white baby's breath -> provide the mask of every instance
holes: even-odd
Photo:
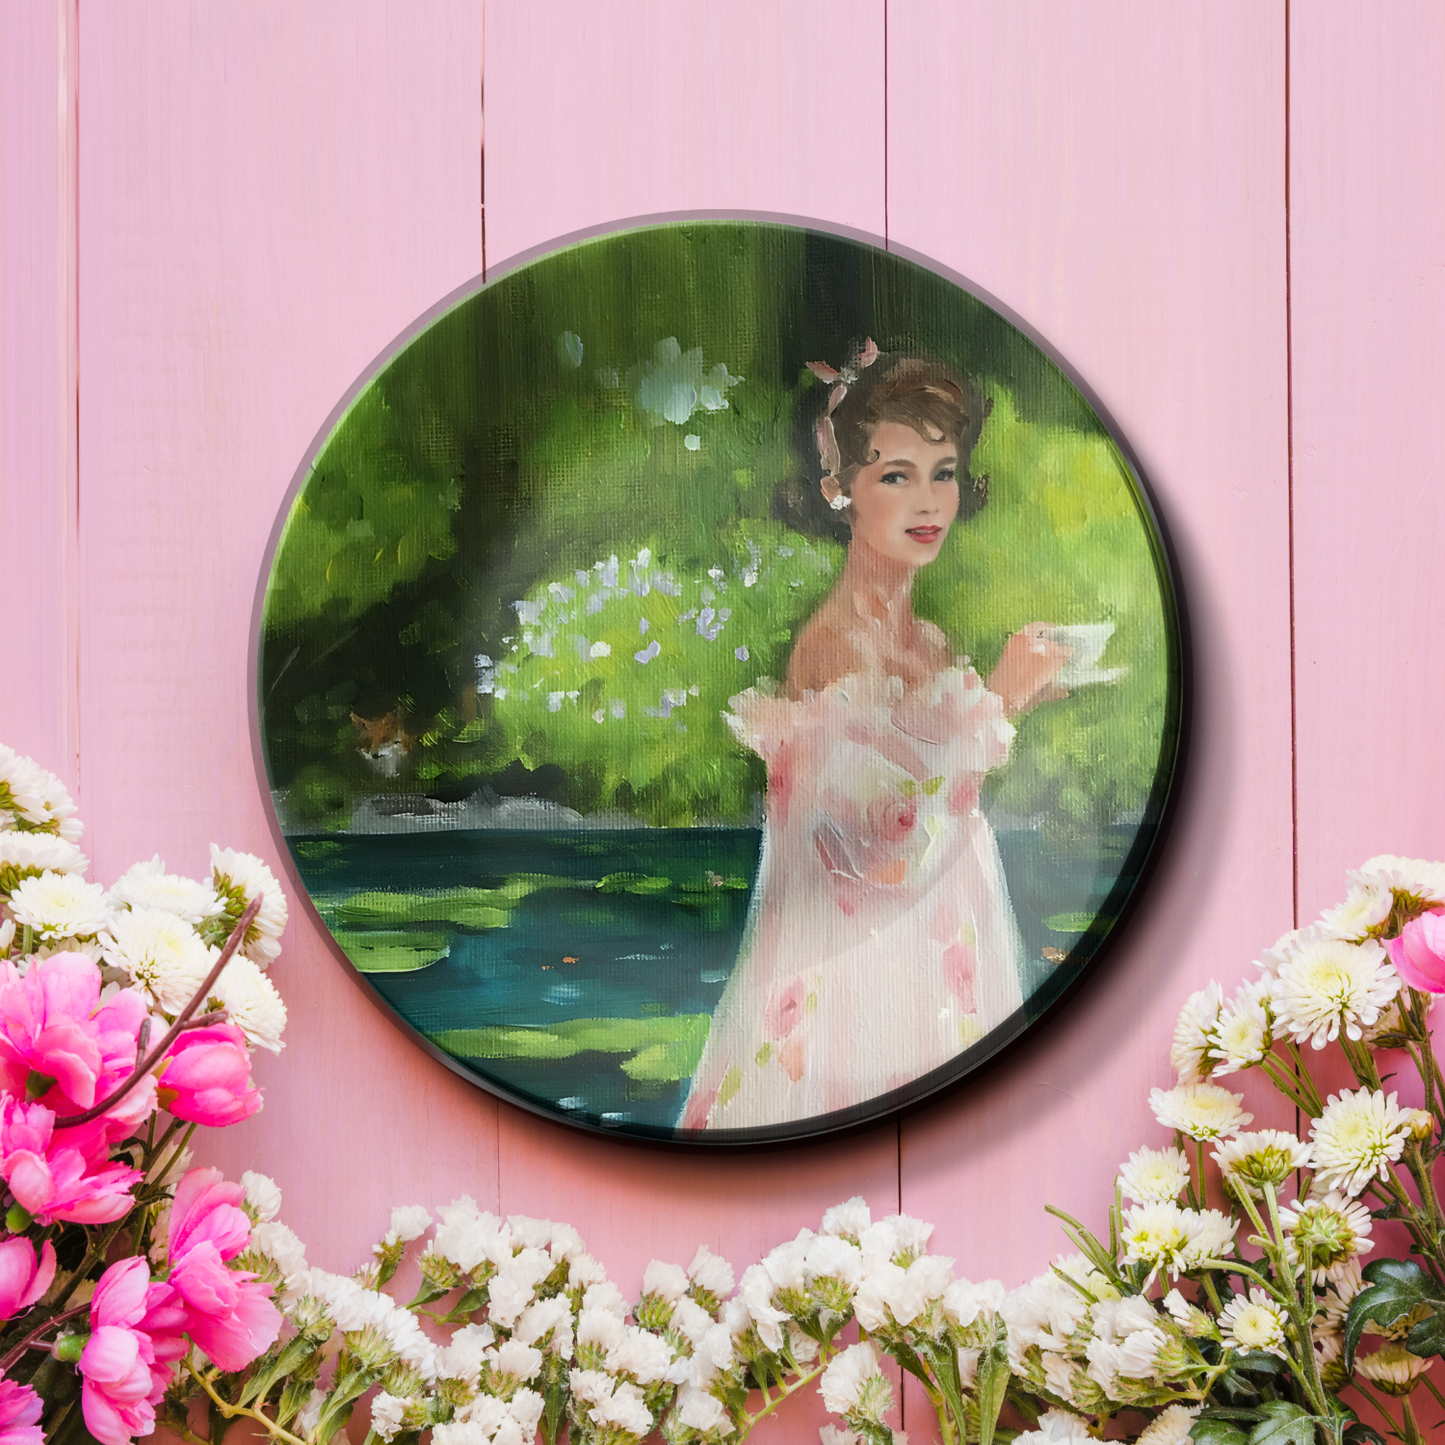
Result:
[[[1204,1141],[1228,1137],[1252,1121],[1253,1115],[1242,1109],[1243,1096],[1211,1083],[1180,1084],[1171,1090],[1156,1088],[1151,1091],[1150,1103],[1157,1120],[1166,1127],[1178,1130],[1194,1139]]]

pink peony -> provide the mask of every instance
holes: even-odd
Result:
[[[158,1097],[160,1105],[176,1118],[213,1127],[227,1126],[247,1118],[261,1107],[261,1092],[251,1085],[249,1058],[242,1029],[230,1023],[187,1031],[176,1040],[158,1073]]]
[[[99,967],[83,953],[60,953],[34,963],[22,979],[12,963],[0,971],[0,1089],[24,1097],[33,1078],[55,1082],[37,1097],[59,1115],[86,1111],[117,1088],[136,1064],[137,1033],[147,1013],[144,1001],[135,989],[120,989],[106,1004],[100,1002],[101,980]],[[127,1100],[132,1113],[137,1105]]]
[[[270,1347],[279,1333],[282,1317],[270,1300],[271,1286],[258,1282],[251,1272],[229,1269],[225,1263],[249,1245],[252,1224],[240,1206],[245,1194],[241,1185],[226,1182],[218,1169],[193,1169],[180,1181],[170,1212],[168,1250],[171,1262],[167,1286],[173,1295],[153,1299],[156,1322],[184,1320],[184,1329],[215,1363],[228,1371],[241,1369]]]
[[[0,1320],[7,1320],[27,1309],[39,1299],[49,1287],[56,1271],[56,1259],[53,1245],[48,1240],[44,1243],[38,1262],[32,1243],[27,1239],[16,1236],[0,1242]]]
[[[1435,994],[1445,993],[1445,909],[1436,909],[1411,920],[1398,938],[1385,941],[1385,947],[1396,970],[1407,985],[1420,991]]]
[[[142,1178],[140,1172],[125,1165],[105,1163],[105,1141],[101,1121],[71,1130],[54,1131],[54,1114],[41,1104],[24,1104],[12,1096],[0,1100],[0,1172],[18,1202],[43,1225],[60,1220],[91,1224],[110,1222],[123,1217],[133,1205],[130,1188]]]
[[[103,1445],[128,1445],[134,1437],[151,1433],[155,1424],[155,1404],[161,1400],[172,1373],[167,1365],[156,1366],[156,1352],[150,1335],[140,1327],[153,1292],[145,1259],[131,1256],[109,1267],[97,1286],[91,1304],[92,1334],[80,1357],[79,1368],[83,1377],[82,1408],[87,1429]]]
[[[38,1423],[43,1409],[42,1402],[33,1389],[0,1376],[0,1445],[44,1445],[44,1434]]]

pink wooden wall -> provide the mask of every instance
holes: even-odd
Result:
[[[783,212],[878,234],[964,273],[1033,325],[1087,379],[1138,451],[1178,545],[1196,647],[1192,758],[1167,857],[1126,941],[1078,1004],[1003,1068],[933,1108],[848,1141],[719,1161],[594,1141],[501,1105],[424,1057],[360,992],[311,926],[293,923],[275,977],[292,1010],[288,1049],[257,1064],[264,1113],[201,1146],[216,1163],[271,1172],[316,1262],[348,1269],[385,1227],[389,1205],[473,1194],[487,1206],[572,1220],[629,1290],[652,1255],[684,1259],[701,1239],[741,1263],[851,1193],[931,1218],[962,1271],[1018,1282],[1060,1245],[1045,1200],[1100,1218],[1115,1164],[1141,1142],[1162,1142],[1146,1108],[1180,999],[1213,975],[1232,982],[1261,945],[1337,896],[1343,869],[1375,851],[1445,854],[1442,651],[1445,587],[1432,573],[1444,533],[1445,103],[1438,85],[1445,17],[1437,3],[1341,4],[886,0],[744,0],[708,5],[655,0],[250,0],[243,5],[0,0],[0,518],[6,602],[0,736],[78,786],[99,878],[159,850],[172,867],[200,871],[211,839],[277,857],[252,762],[246,668],[253,593],[277,507],[318,425],[363,368],[412,318],[478,271],[558,235],[639,214],[702,208]]]

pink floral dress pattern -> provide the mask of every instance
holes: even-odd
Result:
[[[853,675],[797,702],[752,688],[732,699],[732,729],[768,766],[767,814],[759,876],[742,953],[719,1003],[681,1120],[686,1128],[758,1128],[843,1110],[906,1084],[946,1063],[1021,1007],[1021,946],[992,829],[977,804],[984,775],[1005,762],[1014,730],[999,700],[967,666],[943,670],[927,688],[906,695],[899,678]]]

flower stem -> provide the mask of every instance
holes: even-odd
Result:
[[[187,1369],[226,1419],[245,1417],[262,1426],[272,1438],[287,1442],[287,1445],[307,1445],[306,1441],[286,1430],[261,1412],[250,1407],[233,1405],[224,1400],[216,1391],[207,1377],[188,1364]]]
[[[37,1346],[40,1342],[41,1336],[54,1326],[88,1312],[88,1303],[73,1308],[60,1314],[52,1316],[37,1326],[0,1359],[0,1375],[6,1374],[22,1357],[26,1351]]]
[[[75,1127],[100,1117],[125,1098],[141,1079],[163,1058],[175,1039],[191,1025],[192,1016],[208,996],[212,988],[240,945],[248,928],[259,912],[264,898],[260,893],[249,903],[229,936],[214,966],[155,1049],[138,1060],[131,1074],[113,1094],[99,1104],[77,1115],[56,1118],[53,1127],[57,1129]],[[138,1043],[138,1054],[144,1053],[149,1024],[148,1018],[143,1025]]]

